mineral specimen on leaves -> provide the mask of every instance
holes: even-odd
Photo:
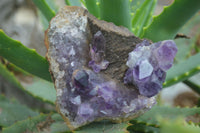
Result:
[[[175,55],[176,55],[177,49],[175,42],[171,40],[167,40],[156,43],[151,44],[146,40],[145,40],[141,43],[139,43],[133,51],[129,53],[129,55],[127,63],[126,63],[129,68],[126,73],[124,80],[124,82],[129,84],[131,83],[137,86],[141,95],[149,97],[151,97],[155,95],[162,89],[162,85],[165,80],[166,75],[166,71],[172,66]]]
[[[132,119],[142,114],[153,106],[156,102],[155,97],[151,97],[148,95],[141,95],[141,89],[138,90],[139,86],[131,84],[136,82],[144,88],[151,85],[152,91],[156,91],[160,89],[161,84],[156,81],[164,81],[165,72],[171,62],[162,53],[168,52],[167,48],[171,49],[171,45],[168,46],[156,43],[156,45],[150,45],[148,41],[143,41],[135,36],[125,28],[116,26],[113,24],[98,20],[84,9],[80,7],[72,7],[66,6],[51,20],[50,25],[46,33],[45,40],[48,52],[47,53],[47,58],[50,64],[50,69],[57,93],[57,99],[56,104],[58,110],[70,128],[74,129],[86,124],[96,121],[104,119],[120,122]],[[148,84],[144,84],[149,77],[156,82],[148,82]],[[124,75],[126,83],[132,83],[130,84],[124,84]],[[170,54],[169,58],[171,59],[174,55]],[[151,54],[155,56],[155,58],[150,58]],[[164,62],[155,62],[158,60],[162,60]],[[139,42],[141,46],[136,47]],[[134,52],[131,51],[135,48]],[[151,91],[148,92],[152,95]]]

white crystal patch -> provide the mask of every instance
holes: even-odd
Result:
[[[138,59],[141,55],[141,53],[134,52],[130,52],[132,53],[129,53],[129,58],[126,64],[129,68],[133,68],[135,65]]]
[[[153,67],[152,66],[148,61],[149,60],[143,60],[139,66],[139,79],[143,79],[149,76],[150,76],[153,71]]]
[[[76,105],[80,105],[81,103],[81,98],[79,94],[77,97],[76,95],[76,97],[71,99],[71,102]]]

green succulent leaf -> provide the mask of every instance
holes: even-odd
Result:
[[[52,133],[57,133],[66,132],[66,133],[70,132],[70,130],[67,126],[63,119],[62,118],[59,114],[55,114],[51,115],[41,115],[37,117],[33,117],[24,121],[19,122],[7,128],[8,129],[13,129],[7,131],[13,131],[15,127],[16,129],[18,125],[19,126],[24,126],[24,128],[27,127],[26,129],[27,129],[30,131],[37,131],[39,130],[35,127],[39,125],[38,123],[45,123],[45,121],[47,121],[51,120],[52,122],[48,127],[44,127],[43,131],[45,129]],[[78,133],[99,133],[103,133],[101,132],[110,133],[123,133],[125,132],[128,125],[127,123],[115,124],[112,123],[108,121],[101,121],[99,122],[95,122],[80,128],[73,132]],[[34,122],[35,124],[31,127],[27,124],[25,124],[30,122],[32,123]],[[25,131],[20,129],[21,133],[23,131]],[[38,120],[39,118],[39,121],[35,121]],[[40,118],[43,117],[42,119]],[[46,118],[49,117],[48,119]]]
[[[47,30],[47,29],[49,26],[49,22],[48,21],[40,10],[37,10],[38,13],[37,13],[39,17],[39,19],[43,27],[43,31]]]
[[[26,84],[24,87],[26,90],[27,91],[32,95],[37,98],[43,100],[41,101],[47,102],[53,104],[55,104],[56,98],[56,91],[54,87],[53,83],[47,81],[39,78],[34,77],[32,83]]]
[[[81,6],[81,0],[65,0],[65,2],[67,5],[74,6]]]
[[[139,132],[145,133],[143,132],[148,133],[160,133],[160,128],[151,126],[143,123],[137,123],[137,121],[132,121],[131,125],[126,129],[131,133],[141,133]]]
[[[1,63],[0,64],[0,75],[3,77],[12,84],[16,87],[17,87],[23,90],[24,89],[20,83],[16,78],[14,74],[7,69],[6,66]]]
[[[46,0],[32,0],[35,5],[36,5],[46,18],[49,22],[55,15],[55,11],[51,8],[52,7],[53,7],[53,3],[52,5],[51,3],[51,7],[49,5],[47,4],[51,2],[46,2]]]
[[[36,116],[40,114],[36,112],[25,106],[20,104],[17,102],[13,100],[12,101],[5,98],[4,96],[0,95],[0,126],[7,127],[18,121],[26,119],[29,117]]]
[[[199,94],[200,94],[200,85],[199,85],[195,83],[189,79],[182,82],[191,88],[191,89]]]
[[[182,26],[200,9],[200,1],[194,0],[174,0],[173,4],[167,7],[164,7],[164,8],[163,12],[159,15],[155,17],[154,17],[152,22],[149,26],[145,28],[143,38],[147,38],[150,39],[155,42],[158,41],[170,39],[173,39]],[[159,36],[158,34],[159,32]]]
[[[55,121],[55,122],[51,124],[50,129],[51,133],[65,133],[63,132],[67,133],[65,132],[70,132],[70,130],[67,126],[65,121],[64,123],[64,121],[60,115],[58,114],[53,114],[51,118],[53,118],[51,119]]]
[[[158,0],[146,0],[141,6],[141,7],[136,10],[136,12],[133,17],[132,22],[132,30],[135,35],[139,37],[141,37],[141,36],[143,32],[143,27],[144,27],[148,26],[151,22],[153,14],[157,1]]]
[[[200,47],[198,44],[198,41],[200,37],[200,23],[199,25],[200,20],[200,16],[199,12],[197,13],[180,29],[179,33],[183,34],[181,35],[185,35],[190,38],[181,38],[175,39],[175,42],[178,48],[178,51],[175,59],[175,63],[179,63],[186,60],[188,58],[194,54],[195,54],[199,51],[195,49],[199,47]]]
[[[45,0],[47,4],[51,9],[52,10],[56,13],[58,12],[59,8],[56,4],[56,0]]]
[[[182,62],[175,65],[170,69],[168,70],[166,80],[164,84],[163,83],[164,87],[167,87],[179,82],[183,81],[196,74],[199,72],[200,72],[200,53],[199,53],[195,55],[190,57],[188,60]]]
[[[78,133],[103,133],[101,132],[110,133],[123,133],[125,132],[127,127],[128,127],[128,123],[115,124],[108,121],[102,121],[98,122],[95,122],[80,128],[73,132]],[[52,133],[69,132],[69,128],[67,127],[65,122],[64,122],[62,118],[59,114],[56,114],[52,115],[52,118],[55,122],[50,126],[51,132]]]
[[[137,118],[132,121],[129,122],[134,123],[136,120],[138,124],[139,123],[144,123],[148,125],[153,125],[151,126],[159,127],[160,125],[159,121],[157,120],[160,118],[164,118],[169,120],[173,120],[180,117],[185,118],[192,115],[199,114],[200,112],[200,108],[195,107],[193,108],[180,108],[160,106],[154,106],[151,110],[147,112],[143,115]]]
[[[69,0],[65,0],[66,5],[69,5],[70,7],[70,4]]]
[[[190,87],[192,89],[199,94],[200,94],[200,82],[199,81],[200,77],[200,73],[197,74],[188,79],[183,82]]]
[[[200,127],[193,124],[189,124],[185,122],[184,121],[184,120],[180,118],[178,119],[171,121],[163,119],[160,120],[161,126],[161,132],[159,133],[199,133],[200,131]]]
[[[4,57],[6,59],[10,62],[21,68],[26,71],[32,74],[42,78],[49,81],[52,81],[51,78],[50,74],[48,70],[49,68],[49,64],[47,60],[43,57],[38,54],[35,50],[31,49],[30,49],[26,47],[18,41],[14,40],[6,35],[1,29],[0,32],[0,56]]]
[[[23,133],[27,132],[48,133],[59,133],[63,132],[67,133],[71,133],[70,129],[68,128],[66,124],[63,120],[61,116],[58,114],[40,114],[40,115],[28,118],[24,120],[20,121],[19,121],[8,127],[4,128],[3,129],[2,133]]]
[[[64,121],[62,122],[56,122],[52,124],[50,128],[51,132],[52,133],[65,133],[70,132],[71,133],[69,128],[67,127],[65,122]]]
[[[200,86],[200,82],[199,81],[200,77],[200,73],[197,74],[188,79],[189,80],[195,84],[199,86]]]
[[[103,133],[101,132],[110,133],[123,133],[128,130],[125,129],[128,127],[128,123],[113,124],[113,123],[106,121],[101,121],[99,122],[95,122],[81,128],[80,129],[79,131],[75,131],[75,133]]]
[[[42,13],[40,9],[38,9],[37,12],[38,15],[41,23],[42,23],[43,28],[44,32],[48,27],[49,25],[49,21],[50,20],[46,19],[45,14],[43,14],[43,11]],[[57,13],[59,8],[58,7],[55,3],[55,0],[46,0],[47,6],[49,6],[49,8],[55,12],[56,13]]]
[[[96,17],[99,18],[99,9],[98,0],[85,0],[86,8],[87,6],[88,11]]]
[[[134,16],[136,12],[137,8],[138,10],[144,2],[146,0],[130,0],[131,10],[132,15]]]
[[[14,124],[8,127],[4,128],[3,127],[2,133],[16,133],[31,132],[40,132],[45,125],[42,125],[42,121],[43,123],[46,119],[47,121],[48,115],[44,115],[42,114],[40,115],[35,117],[31,117],[25,120],[17,122]],[[41,122],[41,127],[40,125]]]
[[[34,98],[36,98],[42,101],[47,102],[51,104],[54,104],[56,99],[56,92],[53,83],[47,81],[36,77],[32,77],[31,75],[26,75],[22,73],[20,74],[21,78],[23,76],[24,79],[28,78],[33,80],[32,81],[28,83],[20,80],[20,78],[17,79],[17,76],[12,73],[14,72],[9,71],[6,67],[6,66],[1,63],[0,64],[0,75],[3,77],[12,84],[16,87],[20,89]],[[16,66],[15,69],[18,69]]]
[[[47,115],[41,114],[41,115],[34,117],[29,118],[25,120],[17,122],[14,124],[8,127],[4,128],[3,129],[2,133],[9,133],[13,132],[17,133],[28,132],[39,132],[44,133],[44,131],[47,131],[51,133],[57,133],[66,132],[66,133],[70,132],[70,130],[66,125],[62,118],[59,114]],[[113,124],[107,121],[103,121],[99,122],[96,122],[80,128],[80,129],[73,132],[78,133],[100,133],[104,132],[113,133],[123,133],[125,132],[128,125],[127,123],[115,124]]]
[[[131,22],[130,5],[130,1],[128,0],[100,0],[100,17],[101,19],[109,22],[113,22],[115,24],[119,26],[123,26],[128,28],[131,32]]]

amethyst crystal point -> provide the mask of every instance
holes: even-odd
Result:
[[[86,70],[80,70],[82,71],[78,71],[74,76],[74,83],[76,87],[81,88],[88,87],[88,81],[89,75],[84,71]]]
[[[173,63],[174,58],[177,52],[177,48],[174,42],[175,41],[169,40],[165,41],[162,41],[159,47],[157,48],[156,49],[154,53],[154,54],[156,58],[159,62],[158,63],[160,68],[164,71],[168,70],[172,65]]]
[[[125,44],[129,44],[135,48],[135,44],[141,41],[140,39],[135,37],[125,29],[103,21],[98,20],[92,16],[84,9],[80,7],[65,7],[51,20],[49,28],[46,33],[46,40],[48,52],[47,53],[47,58],[50,64],[50,68],[57,93],[57,99],[56,103],[58,112],[60,113],[70,128],[74,129],[94,121],[106,119],[118,122],[132,119],[142,114],[153,106],[156,102],[154,97],[149,98],[141,95],[140,94],[143,90],[145,94],[148,85],[144,84],[151,79],[151,86],[154,88],[160,85],[158,81],[164,81],[163,69],[154,70],[155,66],[152,62],[158,59],[150,60],[150,53],[141,53],[142,48],[138,47],[136,53],[132,52],[129,54],[130,58],[127,64],[131,66],[126,78],[128,83],[137,82],[135,83],[140,83],[141,87],[140,92],[133,86],[128,86],[124,85],[122,76],[126,70],[125,59],[130,51],[130,46]],[[112,60],[112,65],[108,66],[108,62],[106,59]],[[110,44],[105,47],[105,42],[109,42]],[[100,73],[96,73],[103,69],[106,69]],[[124,52],[123,48],[129,51],[129,52]],[[140,58],[138,62],[135,57]],[[88,62],[90,65],[92,68],[88,67]],[[117,79],[112,75],[117,75]],[[142,46],[147,50],[146,46]],[[159,51],[159,49],[155,49],[155,51]],[[119,65],[114,65],[115,62]],[[108,53],[104,54],[106,50]]]
[[[92,70],[96,72],[97,73],[101,71],[99,70],[106,69],[108,66],[109,62],[105,60],[104,61],[105,51],[105,44],[106,42],[104,37],[102,33],[100,32],[102,31],[98,31],[94,36],[92,42],[90,46],[90,51],[91,59],[92,59],[89,63],[89,67],[91,67],[94,69]]]
[[[151,97],[157,94],[162,88],[162,83],[164,82],[166,75],[166,70],[167,70],[172,66],[175,55],[176,55],[177,49],[175,42],[171,40],[162,41],[157,43],[151,44],[146,40],[144,40],[144,41],[136,46],[136,49],[129,53],[129,57],[127,63],[126,63],[129,68],[126,73],[124,80],[124,83],[131,83],[135,85],[136,85],[139,90],[140,94],[149,97]]]
[[[78,114],[77,118],[80,118],[81,121],[87,121],[88,118],[89,120],[90,116],[91,118],[94,113],[94,110],[92,109],[90,104],[88,103],[85,103],[81,104],[78,108],[77,116]]]

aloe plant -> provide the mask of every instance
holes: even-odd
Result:
[[[89,12],[99,19],[114,23],[116,25],[125,27],[136,36],[142,39],[148,39],[154,42],[163,40],[174,39],[177,34],[182,32],[190,36],[192,38],[189,41],[184,38],[175,39],[179,51],[175,60],[174,65],[167,73],[166,80],[162,86],[167,87],[182,82],[200,94],[200,86],[190,78],[200,72],[200,48],[197,43],[200,28],[198,25],[200,19],[198,12],[200,8],[200,1],[194,0],[176,0],[169,6],[164,8],[163,12],[157,16],[153,16],[157,0],[65,0],[66,5],[71,6],[85,6]],[[24,71],[32,77],[32,83],[26,85],[22,84],[6,65],[0,63],[0,75],[12,84],[22,90],[30,96],[45,103],[50,103],[55,106],[56,95],[49,71],[49,64],[45,58],[36,53],[36,51],[28,48],[18,41],[14,40],[8,36],[0,29],[0,56],[11,63],[15,67],[20,69],[20,73],[25,76]],[[128,122],[116,124],[106,121],[102,121],[93,123],[80,128],[73,132],[81,133],[100,132],[118,133],[127,132],[153,132],[157,133],[178,132],[188,132],[195,133],[200,131],[199,125],[195,121],[186,122],[185,120],[195,115],[199,117],[200,111],[200,107],[188,108],[181,108],[165,107],[162,105],[154,107],[143,115],[136,118]],[[3,133],[32,131],[30,132],[43,132],[47,130],[53,133],[64,132],[71,132],[60,115],[55,112],[42,112],[36,111],[17,102],[17,100],[10,100],[1,94],[0,95],[0,126]],[[44,29],[47,29],[47,23],[55,16],[58,9],[53,1],[47,0],[32,0],[38,9],[39,15],[44,24]],[[198,29],[195,35],[190,35],[191,31],[194,27]],[[191,55],[191,49],[195,50],[195,55]]]

